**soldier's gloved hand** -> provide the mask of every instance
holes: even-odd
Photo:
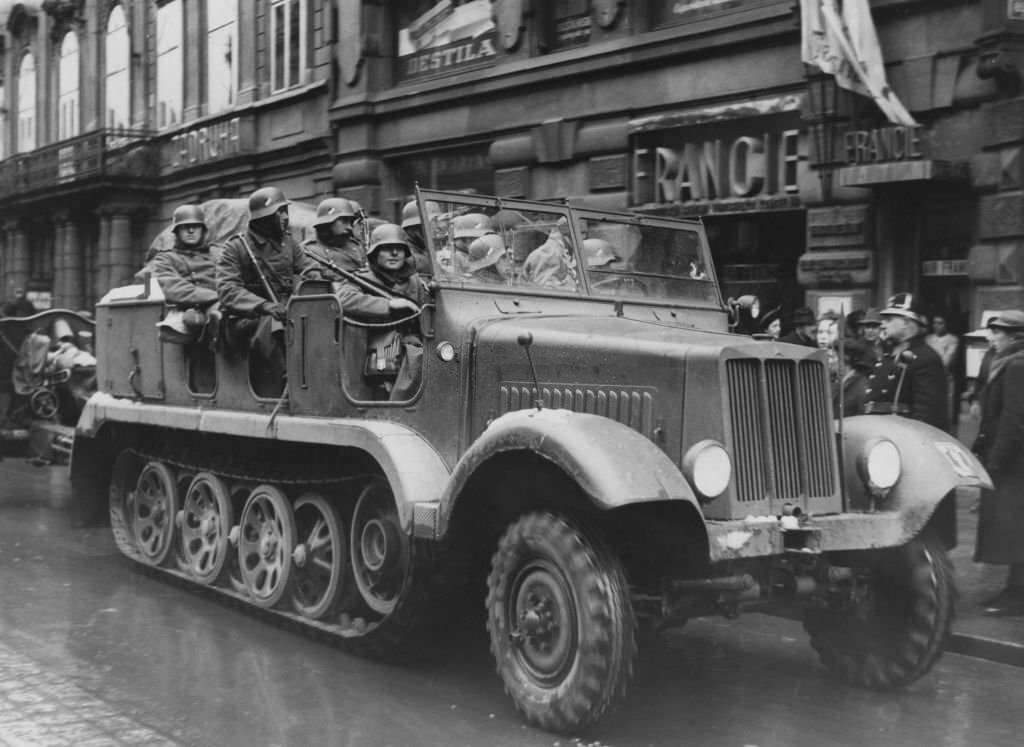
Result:
[[[394,312],[418,312],[419,308],[417,304],[409,299],[403,298],[393,298],[388,301],[389,311]]]
[[[269,301],[266,301],[261,304],[260,310],[262,314],[271,315],[276,321],[284,321],[286,318],[286,307],[282,304]]]

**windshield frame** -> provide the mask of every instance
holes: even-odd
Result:
[[[498,285],[488,286],[465,282],[439,272],[438,247],[434,232],[425,230],[424,238],[435,274],[433,280],[441,287],[488,293],[540,296],[606,301],[620,301],[632,304],[698,308],[720,311],[726,310],[704,226],[701,221],[623,211],[601,210],[574,206],[566,200],[556,201],[540,201],[420,188],[417,184],[415,192],[421,220],[427,215],[426,202],[457,203],[492,211],[504,210],[557,213],[567,217],[571,241],[570,250],[579,269],[577,288],[570,290],[553,287],[507,286]],[[592,289],[590,274],[581,250],[583,234],[581,221],[600,223],[620,223],[670,231],[688,231],[696,234],[705,279],[693,282],[709,282],[713,290],[710,299],[625,296],[610,295]],[[649,278],[652,273],[613,270],[612,274]],[[686,280],[679,276],[654,274],[659,277]]]

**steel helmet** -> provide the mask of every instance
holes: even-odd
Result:
[[[373,229],[370,238],[370,247],[367,253],[368,257],[373,255],[379,247],[390,245],[398,245],[403,246],[408,256],[412,253],[404,230],[399,225],[391,223],[384,223]]]
[[[249,220],[254,220],[275,214],[279,208],[289,204],[283,192],[277,187],[270,186],[261,188],[254,191],[249,198]]]
[[[881,312],[881,316],[902,316],[923,325],[928,325],[928,319],[920,302],[915,294],[909,293],[899,293],[890,297]]]
[[[176,231],[179,227],[193,225],[200,225],[205,229],[207,228],[203,209],[200,205],[192,204],[186,204],[175,209],[172,218],[172,231]]]
[[[314,227],[333,223],[339,217],[353,218],[357,217],[359,210],[359,206],[353,201],[345,198],[333,197],[324,200],[317,206],[315,218],[313,222]]]
[[[587,238],[582,241],[582,250],[587,267],[603,267],[611,263],[620,259],[616,254],[612,246],[607,240],[599,238]]]
[[[489,216],[481,213],[468,213],[454,218],[452,222],[453,238],[476,238],[493,231]]]
[[[405,228],[422,225],[422,221],[419,212],[418,204],[416,200],[411,200],[403,206],[401,227]],[[441,212],[439,204],[434,201],[427,201],[423,204],[429,217],[435,216]]]
[[[477,238],[471,242],[468,248],[468,271],[473,272],[494,265],[507,254],[504,243],[499,235],[492,233]]]

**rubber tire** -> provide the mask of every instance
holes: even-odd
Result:
[[[941,656],[950,637],[956,599],[953,567],[943,545],[936,535],[927,530],[903,546],[863,554],[871,579],[870,591],[874,595],[889,593],[890,615],[886,616],[865,607],[859,615],[855,604],[817,607],[809,610],[804,622],[812,645],[826,669],[846,683],[868,688],[887,690],[907,686],[927,673]]]
[[[547,513],[532,513],[521,518],[510,526],[498,544],[487,583],[487,625],[491,641],[491,650],[506,691],[526,720],[547,730],[565,733],[589,726],[610,712],[624,696],[632,676],[636,653],[636,623],[622,566],[595,533],[578,528],[564,519]],[[513,641],[512,613],[517,589],[513,587],[521,570],[539,560],[558,575],[574,607],[576,648],[571,654],[571,664],[558,682],[547,683],[534,676],[521,662],[518,647]]]

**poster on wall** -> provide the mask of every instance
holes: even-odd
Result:
[[[662,26],[697,21],[739,10],[743,10],[754,6],[766,4],[764,0],[658,0],[653,3],[654,26]]]
[[[496,57],[496,27],[493,20],[490,0],[471,0],[457,4],[449,0],[440,0],[398,30],[398,79],[404,81],[455,73],[470,68],[493,63]]]

